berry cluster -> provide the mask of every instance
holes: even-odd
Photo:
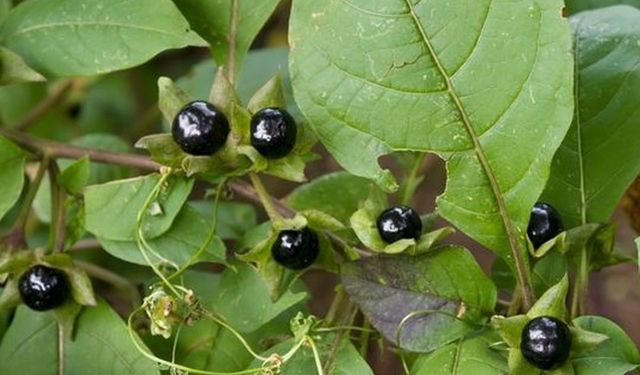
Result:
[[[172,135],[174,140],[184,152],[197,156],[203,156],[212,155],[224,146],[230,131],[229,121],[222,111],[210,103],[203,101],[193,101],[184,106],[175,117],[172,124]],[[251,121],[251,132],[250,137],[252,146],[267,159],[276,159],[284,157],[290,153],[295,145],[297,133],[297,127],[294,119],[286,110],[278,108],[264,108],[253,115]]]

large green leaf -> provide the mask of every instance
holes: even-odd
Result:
[[[214,235],[209,244],[205,247],[211,227],[211,213],[207,216],[203,216],[189,206],[185,206],[176,217],[170,229],[159,236],[147,241],[154,253],[147,251],[147,255],[152,263],[156,265],[164,264],[165,259],[171,261],[174,265],[183,266],[192,263],[207,261],[221,263],[225,262],[225,247],[220,237]],[[144,265],[148,264],[143,254],[135,241],[118,241],[99,238],[98,239],[105,250],[114,256],[128,262]],[[197,253],[204,246],[203,252],[199,257],[195,257]]]
[[[193,28],[210,44],[215,60],[221,65],[225,64],[229,50],[228,36],[231,28],[231,22],[232,0],[173,0],[185,16]],[[275,9],[280,0],[237,0],[238,4],[236,44],[236,70],[240,69],[242,62],[254,39]]]
[[[622,329],[614,323],[602,317],[594,316],[582,316],[573,321],[576,326],[585,330],[606,335],[609,339],[598,345],[594,351],[585,353],[581,353],[574,357],[572,359],[576,374],[583,375],[598,375],[602,374],[613,375],[623,375],[632,371],[640,366],[640,355],[634,343]]]
[[[0,220],[19,198],[24,182],[24,168],[26,153],[10,141],[5,138],[0,136]]]
[[[133,345],[124,323],[106,303],[100,302],[97,307],[85,308],[78,318],[73,341],[68,338],[64,340],[64,374],[139,375],[159,374],[158,367],[151,361],[142,356]],[[51,313],[34,312],[24,307],[20,307],[0,346],[0,372],[4,375],[51,375],[59,373],[58,348],[58,327]]]
[[[478,242],[500,254],[513,267],[513,254],[523,249],[525,228],[531,208],[544,188],[553,155],[569,127],[572,113],[572,59],[568,53],[571,43],[568,22],[561,17],[562,0],[478,0],[435,0],[431,1],[401,0],[310,1],[296,0],[293,8],[290,35],[291,52],[290,63],[297,102],[326,147],[341,165],[353,174],[374,179],[386,190],[397,187],[390,173],[377,165],[377,157],[395,150],[431,151],[447,160],[448,178],[446,192],[437,200],[440,214]]]
[[[88,186],[85,190],[86,230],[103,239],[122,241],[132,241],[136,239],[135,231],[138,213],[161,178],[157,173],[146,176],[123,180],[119,180],[99,185]],[[167,231],[189,195],[191,191],[194,181],[173,175],[160,189],[160,193],[143,217],[142,228],[146,238],[150,239],[158,236]]]
[[[509,371],[507,363],[506,352],[491,348],[491,345],[500,341],[500,337],[492,332],[488,332],[469,339],[454,343],[444,347],[428,355],[421,356],[414,364],[411,370],[411,375],[465,375],[469,374],[478,375],[508,375]]]
[[[554,159],[550,178],[543,199],[554,205],[561,212],[567,228],[590,222],[604,222],[608,220],[626,189],[640,171],[640,108],[636,102],[640,94],[640,46],[637,42],[640,37],[640,10],[625,6],[616,6],[578,14],[572,18],[575,42],[574,50],[577,70],[575,91],[576,103],[574,121],[568,134]]]
[[[60,0],[56,1],[42,0],[30,0],[20,4],[9,13],[0,32],[0,42],[20,54],[31,67],[48,76],[71,76],[100,74],[139,65],[165,49],[180,48],[190,45],[202,45],[203,41],[190,29],[188,23],[170,0],[130,0],[118,1],[96,0]]]
[[[346,292],[359,306],[375,327],[389,340],[397,343],[399,337],[399,346],[410,351],[427,352],[435,349],[477,329],[477,324],[482,324],[494,309],[497,297],[496,288],[479,267],[472,255],[465,249],[457,247],[448,247],[437,250],[433,250],[424,255],[412,257],[403,255],[370,257],[343,265],[342,278]]]
[[[309,183],[301,186],[293,191],[286,199],[290,206],[297,210],[306,210],[313,209],[322,211],[329,214],[347,224],[351,215],[358,210],[360,202],[365,200],[369,193],[371,181],[363,178],[351,175],[345,172],[335,172],[337,173],[328,174],[316,179]]]
[[[633,6],[640,8],[640,0],[566,0],[566,6],[569,14],[574,14],[582,11],[595,9],[607,7],[617,5],[625,4]]]
[[[323,366],[324,374],[329,375],[373,375],[372,371],[365,360],[362,358],[349,339],[349,337],[345,335],[339,337],[334,334],[326,334],[322,335],[314,335],[314,342],[317,348],[320,358],[320,362]],[[282,365],[279,374],[284,375],[317,374],[318,372],[313,351],[308,345],[303,345],[292,359]],[[276,346],[262,355],[268,356],[274,353],[284,354],[295,344],[294,340],[288,340]],[[261,366],[261,362],[255,360],[250,368],[255,368]]]

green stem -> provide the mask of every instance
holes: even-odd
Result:
[[[40,186],[45,173],[50,163],[49,157],[45,154],[38,167],[38,169],[34,178],[29,185],[27,192],[22,204],[16,220],[12,228],[7,236],[7,241],[10,247],[26,247],[25,229],[31,212],[33,203]]]
[[[336,319],[336,315],[339,308],[344,297],[344,292],[342,286],[338,286],[335,293],[333,300],[325,317],[325,322],[329,325],[334,323]]]
[[[400,203],[405,205],[409,205],[413,196],[419,185],[416,181],[422,177],[418,176],[427,154],[425,153],[421,153],[416,155],[413,166],[410,172],[404,180],[400,194]]]
[[[282,217],[274,205],[271,197],[267,191],[258,175],[254,173],[248,173],[254,188],[257,193],[264,208],[269,218],[273,221],[278,221],[282,219]]]
[[[65,235],[65,218],[66,210],[65,203],[66,195],[64,189],[58,184],[59,169],[57,163],[51,162],[48,167],[51,193],[51,223],[50,230],[49,247],[55,252],[60,252],[64,249]]]
[[[581,249],[578,255],[577,264],[577,268],[575,278],[575,283],[572,297],[571,310],[571,317],[572,319],[586,313],[586,297],[588,293],[589,275],[589,259],[586,247]]]
[[[360,349],[360,353],[362,357],[366,359],[368,354],[370,340],[371,330],[371,322],[364,316],[364,321],[362,327],[363,331],[362,331],[359,339]]]
[[[516,288],[513,293],[511,302],[509,305],[508,311],[507,312],[507,316],[512,316],[518,314],[522,305],[522,296],[520,288]]]

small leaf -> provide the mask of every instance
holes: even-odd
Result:
[[[134,241],[137,216],[145,201],[158,183],[160,178],[159,174],[151,174],[146,176],[123,180],[113,181],[105,184],[88,186],[85,190],[86,229],[98,237],[118,241]],[[142,228],[146,239],[153,239],[167,231],[189,195],[193,186],[194,180],[176,176],[170,176],[167,181],[166,185],[160,187],[160,193],[155,201],[162,207],[163,215],[151,216],[147,211],[143,219]]]
[[[571,331],[572,341],[571,349],[573,352],[580,353],[593,351],[595,349],[604,342],[610,338],[608,336],[599,333],[588,331],[578,327],[570,327]]]
[[[310,227],[319,230],[338,231],[346,228],[342,223],[332,216],[320,210],[311,209],[307,210],[299,211],[299,214],[305,217]]]
[[[164,77],[160,77],[157,82],[158,88],[158,94],[159,100],[158,105],[166,120],[171,124],[178,113],[185,105],[193,100],[192,98],[173,82],[170,78]]]
[[[521,340],[522,332],[525,326],[531,319],[525,315],[516,315],[510,317],[496,316],[492,317],[491,322],[492,325],[500,335],[510,348],[515,348],[519,350]]]
[[[20,56],[10,50],[0,46],[0,85],[6,85],[27,82],[32,82],[45,81],[46,79],[39,73],[29,67]]]
[[[582,375],[599,375],[603,374],[612,375],[623,375],[638,368],[640,364],[640,355],[634,343],[622,329],[614,323],[603,317],[593,316],[584,316],[576,318],[573,322],[576,327],[592,332],[606,335],[609,339],[600,344],[591,352],[578,353],[573,356],[572,362],[577,374]]]
[[[24,182],[24,169],[26,153],[13,143],[4,137],[0,135],[0,219],[5,215],[8,210],[12,207],[19,198]]]
[[[282,83],[282,79],[279,73],[278,73],[260,88],[256,92],[249,102],[247,106],[248,111],[252,114],[254,114],[262,109],[270,107],[285,109],[286,107],[286,101],[284,95]]]
[[[529,319],[532,319],[541,316],[551,316],[564,321],[566,317],[566,299],[569,285],[568,276],[565,275],[560,282],[546,291],[531,308],[526,314]]]
[[[553,250],[552,252],[548,253],[541,259],[537,261],[533,268],[532,277],[532,282],[535,293],[537,297],[541,296],[543,293],[554,285],[560,282],[563,277],[567,274],[567,260],[563,255]],[[515,284],[515,280],[512,277],[512,279]]]
[[[241,104],[237,96],[235,89],[226,76],[221,68],[218,68],[215,76],[215,80],[213,84],[209,98],[210,102],[226,114],[231,114],[233,111],[233,104]]]
[[[58,182],[71,194],[80,194],[89,181],[90,177],[90,160],[88,156],[84,156],[71,164],[69,166],[62,170],[58,178]]]
[[[446,227],[440,228],[430,232],[424,233],[420,238],[417,244],[415,253],[418,254],[423,253],[428,251],[435,245],[456,232],[454,228],[446,226]]]
[[[370,257],[343,264],[341,272],[345,289],[351,298],[362,310],[372,323],[387,339],[396,343],[402,348],[410,351],[427,352],[453,341],[476,329],[478,325],[484,322],[494,309],[497,297],[495,288],[491,282],[484,274],[468,251],[459,247],[446,247],[415,257],[403,255]]]
[[[143,137],[136,142],[135,147],[147,150],[153,160],[163,165],[174,168],[180,168],[186,155],[173,139],[172,135],[168,133],[164,133],[160,134],[154,134]]]
[[[565,244],[565,240],[567,235],[564,231],[559,234],[551,239],[542,244],[539,248],[535,249],[529,239],[528,242],[528,246],[530,253],[533,257],[538,258],[542,257],[546,254],[553,249],[556,249],[561,252],[563,251]]]
[[[26,2],[22,2],[9,13],[0,32],[0,42],[8,48],[20,54],[31,67],[49,77],[74,76],[87,76],[119,70],[142,64],[164,50],[185,47],[191,45],[202,45],[204,41],[191,31],[187,22],[170,0],[127,0],[114,3],[101,0],[87,0],[80,2],[73,0],[61,0],[53,2],[46,0],[33,0]]]
[[[15,278],[10,278],[7,282],[2,289],[0,293],[0,312],[8,312],[15,307],[22,303],[18,288],[18,280]]]

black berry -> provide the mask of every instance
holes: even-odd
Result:
[[[529,223],[527,230],[528,236],[532,243],[536,249],[549,240],[553,238],[563,231],[563,225],[559,214],[551,205],[541,202],[537,202],[531,211]]]
[[[549,370],[560,366],[568,359],[570,352],[572,340],[571,333],[568,326],[562,321],[552,317],[547,316],[543,316],[532,319],[524,328],[522,332],[520,348],[523,355],[527,361],[536,367],[543,370]]]
[[[251,144],[258,152],[266,158],[271,159],[281,158],[289,154],[295,145],[297,133],[297,127],[295,121],[291,115],[285,110],[277,108],[264,108],[253,115],[251,122]]]
[[[308,228],[300,230],[284,230],[279,233],[277,238],[271,249],[273,259],[281,265],[287,268],[295,270],[300,270],[308,267],[315,261],[319,253],[319,246],[317,234]]]
[[[42,311],[53,309],[60,306],[65,302],[69,295],[69,285],[65,273],[60,270],[40,265],[36,265],[25,272],[20,278],[18,284],[19,293],[24,303],[33,310]]]
[[[422,223],[419,215],[413,208],[402,205],[397,205],[386,210],[378,217],[377,222],[378,231],[383,240],[388,243],[392,243],[402,239],[418,239],[422,232]]]
[[[229,123],[225,115],[213,105],[204,101],[194,101],[184,106],[178,113],[174,119],[172,125],[172,135],[174,140],[180,147],[185,152],[192,155],[200,156],[211,155],[220,149],[225,143],[230,131]]]

